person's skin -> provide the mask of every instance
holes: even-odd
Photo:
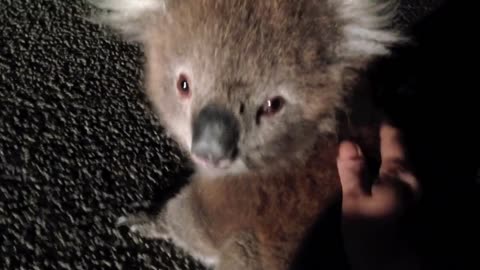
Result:
[[[383,124],[380,131],[382,164],[381,165],[378,179],[372,185],[365,168],[365,162],[360,148],[352,142],[344,142],[340,145],[337,163],[342,187],[342,225],[345,249],[351,266],[353,270],[362,269],[386,269],[390,270],[399,269],[405,269],[412,270],[419,269],[419,262],[414,252],[409,249],[398,235],[400,229],[396,223],[405,211],[415,203],[420,195],[420,184],[409,168],[401,141],[401,134],[397,129],[387,124]]]

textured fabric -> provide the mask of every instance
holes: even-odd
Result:
[[[116,41],[114,37],[105,35],[81,17],[89,14],[85,4],[79,2],[42,0],[26,1],[2,1],[0,5],[0,215],[0,269],[94,269],[153,269],[198,269],[197,265],[167,243],[141,240],[124,235],[113,226],[116,218],[135,209],[137,204],[153,200],[155,192],[163,193],[185,182],[182,165],[186,162],[170,141],[165,138],[148,109],[141,88],[141,52],[137,47]]]

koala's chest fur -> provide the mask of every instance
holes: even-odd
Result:
[[[286,167],[273,167],[262,171],[213,180],[205,179],[194,179],[193,186],[195,191],[194,195],[198,200],[200,209],[204,212],[207,222],[211,222],[209,229],[219,239],[235,230],[247,229],[272,230],[278,229],[287,234],[295,234],[301,230],[301,224],[308,225],[319,213],[321,209],[331,204],[333,199],[338,195],[339,187],[335,160],[337,144],[333,140],[328,142],[326,139],[317,145],[318,152],[314,154],[303,164],[292,164]]]
[[[332,138],[321,138],[309,159],[303,164],[293,164],[287,167],[270,168],[262,172],[245,174],[225,179],[194,179],[191,189],[191,195],[195,204],[196,211],[201,219],[207,233],[216,247],[220,248],[227,242],[241,232],[251,233],[255,239],[255,245],[259,247],[256,252],[262,254],[260,263],[273,267],[268,269],[285,269],[290,263],[302,242],[316,221],[330,207],[340,201],[340,190],[335,159],[337,148],[336,141]]]

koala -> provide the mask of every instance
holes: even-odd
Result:
[[[372,61],[389,54],[392,46],[406,39],[391,26],[396,4],[391,1],[345,0],[105,0],[94,2],[101,9],[100,22],[123,34],[125,39],[142,45],[146,56],[145,75],[147,95],[165,129],[191,159],[195,169],[190,182],[155,214],[139,213],[119,218],[118,223],[145,237],[170,240],[209,267],[218,270],[289,270],[303,242],[314,224],[341,195],[336,166],[337,145],[342,129],[353,115],[369,115],[370,106],[356,107],[349,102],[366,88],[362,75]]]

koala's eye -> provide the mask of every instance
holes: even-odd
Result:
[[[182,97],[186,97],[190,96],[190,88],[188,78],[183,74],[181,74],[178,79],[177,82],[177,89],[179,93]]]
[[[271,99],[268,99],[263,105],[261,109],[261,114],[265,116],[272,116],[277,113],[282,109],[285,104],[285,100],[281,97],[275,97]]]

